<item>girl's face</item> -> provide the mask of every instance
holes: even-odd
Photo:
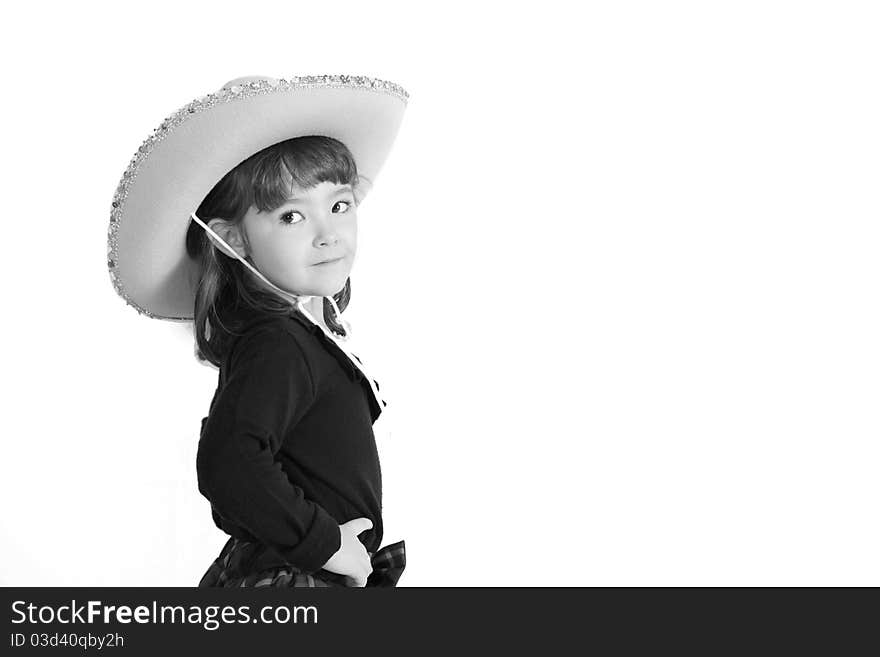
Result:
[[[342,290],[353,265],[357,244],[357,218],[353,191],[350,185],[341,185],[331,182],[323,182],[309,189],[295,188],[291,200],[272,212],[261,212],[252,204],[239,227],[245,234],[246,250],[257,270],[282,289],[299,295],[330,296]]]

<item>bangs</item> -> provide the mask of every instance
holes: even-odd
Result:
[[[253,204],[262,212],[271,212],[287,202],[297,188],[307,189],[324,182],[330,182],[341,185],[349,184],[356,188],[358,181],[357,169],[352,155],[346,146],[337,140],[321,136],[307,136],[284,141],[262,151],[258,155],[253,172],[252,182]]]

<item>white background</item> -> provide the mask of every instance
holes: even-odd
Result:
[[[188,327],[141,316],[115,294],[106,267],[106,234],[113,191],[136,148],[171,112],[237,76],[343,73],[395,80],[411,94],[395,147],[360,215],[360,244],[348,317],[389,402],[380,433],[387,544],[405,538],[409,563],[399,586],[620,585],[880,585],[878,490],[880,359],[878,184],[880,173],[879,19],[869,2],[376,3],[216,2],[8,4],[3,10],[3,418],[0,466],[0,585],[195,585],[225,542],[196,486],[195,457],[199,427],[216,385],[216,371],[196,362]]]

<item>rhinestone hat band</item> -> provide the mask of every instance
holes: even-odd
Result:
[[[129,297],[116,271],[118,261],[117,232],[129,186],[136,177],[139,167],[156,143],[162,140],[178,126],[194,115],[216,105],[260,95],[285,92],[301,88],[326,87],[342,87],[389,94],[407,103],[409,95],[401,86],[389,81],[362,76],[336,75],[319,75],[315,76],[298,76],[288,79],[269,80],[263,79],[225,87],[217,92],[208,94],[190,102],[165,119],[139,147],[122,176],[113,197],[108,232],[107,263],[112,284],[120,296],[140,314],[153,318],[180,320],[192,320],[188,317],[162,317],[142,308]]]

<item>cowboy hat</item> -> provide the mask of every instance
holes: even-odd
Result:
[[[367,194],[386,159],[397,134],[408,99],[408,93],[396,83],[361,76],[325,75],[275,79],[259,75],[237,78],[226,83],[220,90],[189,102],[169,117],[143,142],[126,169],[113,197],[108,235],[108,264],[111,280],[118,294],[140,313],[156,319],[192,320],[199,264],[186,253],[185,238],[193,213],[218,181],[245,159],[273,144],[299,136],[322,135],[340,140],[352,152],[361,182],[360,201]]]

